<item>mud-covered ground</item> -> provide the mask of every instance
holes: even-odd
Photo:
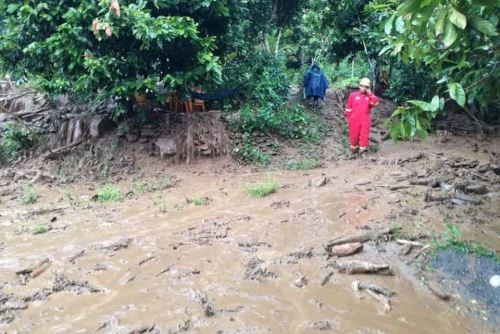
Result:
[[[123,199],[117,202],[101,202],[94,200],[101,184],[81,181],[65,184],[42,179],[32,187],[39,196],[35,204],[21,204],[22,190],[0,198],[0,332],[15,333],[420,333],[493,333],[498,331],[498,303],[470,293],[469,286],[492,290],[481,295],[499,296],[496,289],[483,283],[498,267],[488,264],[488,274],[468,275],[466,280],[452,283],[457,267],[447,267],[446,255],[432,256],[433,239],[443,239],[449,223],[457,227],[463,240],[474,240],[498,252],[500,229],[500,188],[497,161],[500,148],[498,138],[480,142],[474,139],[448,136],[430,138],[427,143],[382,143],[378,152],[353,160],[325,160],[322,168],[307,171],[259,170],[240,167],[225,159],[199,161],[188,165],[177,165],[144,155],[138,170],[129,175],[110,175],[107,182],[121,191]],[[343,258],[329,257],[324,248],[330,241],[389,227],[401,227],[397,231],[367,240],[358,254]],[[393,275],[349,274],[339,269],[345,262],[360,260],[388,266]],[[362,290],[359,299],[352,286],[357,280],[393,290],[389,311],[382,301]],[[251,198],[244,190],[249,184],[276,181],[280,189],[265,198]],[[395,239],[411,240],[420,244],[410,251]],[[5,171],[2,184],[16,185]],[[435,294],[445,293],[444,301]]]

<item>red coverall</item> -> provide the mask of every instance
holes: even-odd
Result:
[[[379,104],[379,99],[372,93],[363,93],[358,91],[351,94],[348,100],[346,110],[346,117],[348,122],[351,150],[355,154],[360,147],[363,152],[368,148],[371,123],[371,108]]]

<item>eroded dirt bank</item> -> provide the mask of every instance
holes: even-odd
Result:
[[[492,153],[499,148],[499,140],[481,143],[459,138],[443,143],[436,137],[425,144],[383,144],[379,152],[363,159],[328,163],[322,168],[309,171],[254,171],[238,168],[226,169],[227,163],[222,161],[163,167],[159,160],[146,160],[143,172],[113,184],[128,196],[118,203],[92,202],[98,184],[77,183],[69,185],[35,185],[40,198],[34,205],[21,205],[17,196],[2,198],[0,210],[0,332],[35,333],[344,333],[486,333],[498,330],[489,320],[496,315],[489,310],[477,314],[481,302],[449,290],[450,301],[442,301],[429,290],[414,251],[407,256],[400,255],[402,246],[382,238],[364,243],[361,253],[343,259],[329,258],[324,247],[331,239],[392,226],[403,228],[392,239],[414,236],[423,244],[431,243],[433,236],[444,235],[447,222],[456,225],[464,238],[478,241],[498,251],[500,231],[499,177],[492,162]],[[338,270],[338,261],[355,259],[389,264],[393,275],[345,274]],[[385,310],[381,302],[364,292],[358,299],[351,285],[357,280],[379,285],[397,293],[391,298],[391,311]],[[280,186],[276,193],[259,199],[249,197],[244,190],[248,184],[275,180]],[[480,194],[464,191],[469,197],[457,198],[449,189],[465,189],[478,183],[488,189]],[[172,185],[149,191],[137,186],[138,181],[159,185],[166,176],[171,177]],[[37,223],[49,227],[48,233],[32,234]],[[198,207],[191,199],[207,197]]]

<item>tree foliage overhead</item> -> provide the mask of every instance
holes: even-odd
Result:
[[[0,40],[0,64],[3,70],[12,73],[16,78],[30,80],[51,93],[70,93],[104,98],[115,97],[127,100],[136,92],[157,92],[170,88],[201,81],[219,80],[221,71],[215,51],[215,35],[224,33],[227,28],[228,6],[225,0],[188,1],[184,0],[154,1],[109,0],[57,1],[53,0],[29,1],[1,0],[0,12],[7,13],[3,19],[5,30]]]

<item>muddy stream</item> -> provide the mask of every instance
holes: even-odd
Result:
[[[382,165],[368,161],[347,161],[341,165],[305,172],[249,172],[245,174],[219,173],[206,167],[199,173],[195,164],[185,171],[175,171],[175,185],[168,189],[130,196],[117,203],[102,203],[91,201],[96,185],[42,186],[37,188],[41,198],[36,204],[25,206],[14,200],[0,203],[0,292],[21,297],[32,296],[25,305],[0,316],[13,318],[0,325],[0,332],[13,333],[139,333],[277,333],[485,333],[492,331],[465,313],[460,305],[438,299],[404,268],[396,265],[394,276],[333,274],[326,284],[320,285],[330,270],[324,248],[328,240],[366,228],[382,227],[386,224],[423,222],[425,231],[443,231],[443,212],[435,206],[424,207],[421,198],[401,191],[391,191],[384,186],[392,177],[406,171],[398,165]],[[392,300],[392,310],[386,314],[381,304],[368,295],[358,300],[350,285],[356,278],[385,286],[397,293]],[[392,246],[369,242],[355,258],[392,262]],[[250,198],[244,191],[246,184],[274,180],[282,186],[276,193],[264,198]],[[469,232],[492,247],[498,246],[499,224],[491,222]],[[15,271],[33,265],[48,256],[51,264],[39,276],[22,281]],[[45,234],[33,235],[29,230],[36,224],[45,224],[52,228]],[[209,203],[199,206],[187,202],[185,197],[208,197]],[[132,187],[131,179],[126,179],[115,185],[125,193]],[[418,210],[411,218],[393,215],[395,210]],[[323,177],[329,180],[323,187],[316,187],[311,181]],[[491,208],[500,207],[497,197],[487,204]]]

